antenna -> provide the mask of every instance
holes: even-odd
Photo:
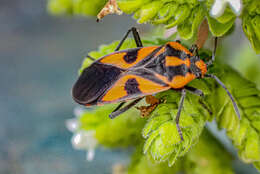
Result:
[[[217,82],[217,83],[223,87],[227,93],[231,100],[233,104],[235,112],[239,119],[241,119],[240,113],[236,102],[235,101],[232,95],[226,87],[222,81],[221,83],[221,80],[219,78],[212,74],[205,74],[205,78],[206,77],[214,78]]]

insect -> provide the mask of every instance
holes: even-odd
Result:
[[[188,49],[183,46],[180,42],[169,42],[160,46],[143,47],[140,37],[136,29],[133,26],[125,35],[113,53],[104,56],[99,59],[94,61],[91,65],[84,70],[73,87],[72,92],[73,99],[78,103],[85,106],[98,105],[109,103],[121,102],[109,116],[110,118],[114,118],[138,103],[143,97],[171,89],[181,91],[181,97],[177,114],[175,119],[178,131],[181,138],[183,140],[182,132],[179,125],[179,120],[183,106],[184,99],[187,91],[203,97],[203,92],[200,90],[186,85],[194,79],[207,77],[215,79],[217,83],[225,89],[233,104],[236,114],[240,118],[238,107],[232,95],[218,77],[211,74],[207,74],[208,67],[214,62],[217,43],[217,37],[215,40],[215,44],[211,60],[205,63],[199,56],[195,45]],[[137,48],[123,50],[119,50],[125,40],[132,31]],[[134,99],[134,100],[124,107],[123,106],[127,101]]]

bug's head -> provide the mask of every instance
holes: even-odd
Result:
[[[193,55],[195,56],[192,56],[190,60],[191,60],[191,64],[190,68],[192,73],[196,75],[196,78],[201,78],[205,76],[203,75],[205,75],[207,71],[207,67],[206,63],[202,60],[200,58],[198,55]]]

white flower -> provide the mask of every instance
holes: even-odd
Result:
[[[78,130],[79,128],[79,121],[75,118],[71,119],[66,120],[66,123],[65,123],[68,130],[72,132],[74,132]]]
[[[215,3],[214,3],[210,12],[211,15],[216,18],[217,17],[221,16],[223,13],[225,9],[227,4],[229,3],[229,4],[233,11],[236,15],[239,15],[242,9],[242,5],[241,0],[215,0]]]
[[[93,130],[88,130],[90,131],[84,130],[80,130],[80,123],[79,119],[82,115],[84,113],[84,109],[80,108],[81,107],[77,107],[74,109],[74,113],[76,117],[77,118],[74,118],[66,120],[66,127],[67,127],[69,131],[73,132],[74,134],[71,139],[72,146],[76,149],[81,150],[86,150],[87,152],[87,153],[86,157],[87,161],[91,161],[94,159],[95,153],[95,148],[96,148],[98,143],[95,137],[95,131]]]
[[[82,116],[82,115],[85,111],[83,108],[79,107],[75,107],[74,110],[74,112],[73,112],[76,117],[78,118]]]
[[[94,157],[95,153],[95,149],[98,143],[95,137],[95,131],[87,131],[81,130],[74,134],[71,140],[72,144],[75,149],[82,150],[88,150],[87,157],[86,157],[88,161],[92,161]]]

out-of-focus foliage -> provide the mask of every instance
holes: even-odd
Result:
[[[240,51],[233,53],[232,54],[234,55],[234,59],[232,59],[228,62],[231,64],[236,68],[237,67],[244,77],[245,77],[256,84],[259,90],[260,88],[260,60],[260,55],[256,55],[254,51],[245,43],[244,43],[241,48]]]
[[[201,23],[204,18],[207,18],[211,33],[215,36],[222,36],[226,34],[231,30],[235,23],[236,18],[238,17],[237,10],[231,10],[237,8],[234,4],[224,5],[221,7],[223,12],[220,16],[213,16],[211,11],[215,2],[214,0],[206,0],[202,1],[196,0],[117,0],[119,8],[126,14],[130,14],[134,13],[133,17],[140,23],[164,24],[168,29],[177,26],[179,35],[184,39],[190,39],[196,36],[199,24]],[[238,9],[241,14],[239,17],[242,19],[242,25],[245,33],[251,43],[252,46],[257,53],[260,53],[260,1],[258,0],[242,0],[241,9]],[[97,0],[93,1],[85,0],[49,0],[48,7],[49,11],[54,14],[62,14],[96,16],[100,11],[107,1],[108,0]],[[240,3],[239,0],[235,3]]]
[[[96,16],[98,13],[103,7],[107,1],[108,0],[48,0],[48,3],[47,8],[49,12],[55,15],[72,15],[91,16]]]
[[[99,107],[95,110],[89,111],[84,112],[80,117],[80,129],[88,131],[95,131],[95,137],[99,143],[106,147],[127,147],[133,145],[138,145],[142,141],[142,137],[140,133],[145,123],[145,119],[141,119],[137,110],[131,110],[125,113],[120,117],[117,118],[112,121],[108,116],[117,105],[106,105],[108,106]]]

